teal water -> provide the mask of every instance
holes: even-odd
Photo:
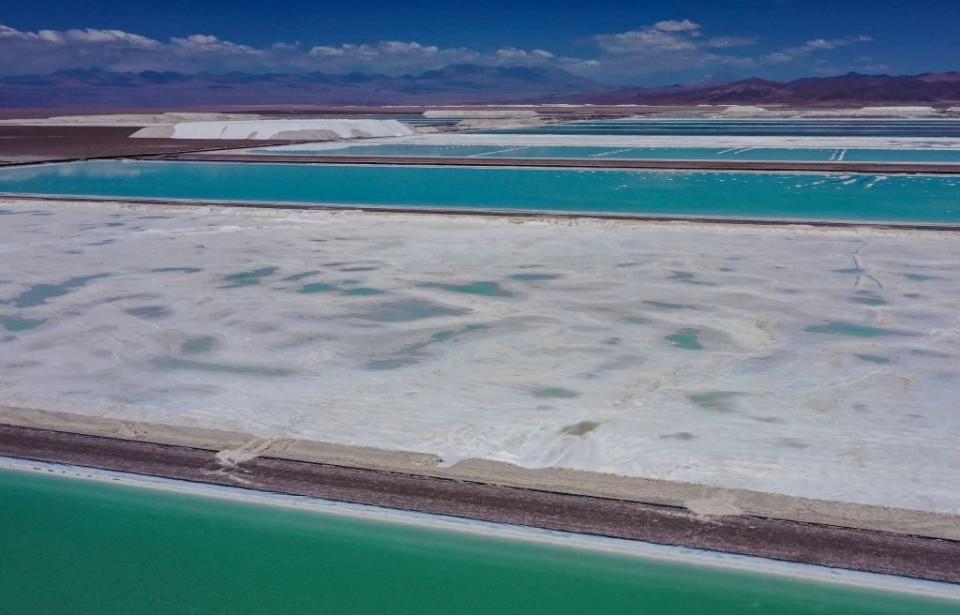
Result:
[[[493,152],[504,148],[499,146],[469,145],[423,145],[401,144],[383,144],[379,145],[347,146],[349,147],[308,149],[302,148],[290,149],[283,147],[271,147],[252,149],[251,153],[274,155],[362,156],[394,156],[398,157],[409,156],[438,157],[466,157]]]
[[[384,145],[363,145],[332,149],[288,149],[281,147],[252,150],[258,154],[281,155],[328,156],[445,157],[580,159],[599,158],[641,160],[732,160],[755,161],[866,162],[933,163],[960,164],[960,149],[848,149],[844,148],[692,147],[646,147],[572,146],[506,146],[388,144]]]
[[[867,175],[601,170],[274,164],[266,163],[219,163],[122,161],[99,161],[0,169],[0,192],[117,197],[267,202],[459,209],[710,216],[750,218],[871,220],[952,223],[960,222],[960,176],[892,176],[883,178]],[[250,277],[233,281],[237,284],[256,283],[253,273]]]
[[[892,137],[960,137],[960,120],[953,119],[771,119],[617,119],[610,120],[568,122],[535,127],[499,130],[476,131],[488,134],[554,134],[577,135],[694,135],[717,136],[869,136]]]
[[[61,613],[108,615],[289,613],[500,614],[630,613],[635,615],[709,613],[716,615],[762,614],[913,615],[957,613],[960,603],[933,598],[717,567],[707,567],[563,546],[218,499],[28,472],[0,470],[0,612],[22,615]]]

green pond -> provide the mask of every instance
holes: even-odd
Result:
[[[520,613],[527,615],[542,613],[710,613],[715,615],[748,613],[909,614],[958,612],[960,603],[718,567],[705,567],[551,544],[272,506],[23,471],[0,470],[0,612],[22,614],[79,613],[83,614],[270,613]]]
[[[597,214],[630,214],[792,219],[826,219],[960,223],[960,178],[953,176],[887,176],[802,173],[761,173],[391,166],[129,161],[96,161],[0,169],[0,192],[53,195],[295,203],[321,205],[434,208],[468,210],[574,212]],[[236,285],[256,284],[262,272],[256,271],[226,281]]]
[[[335,156],[440,157],[514,158],[519,159],[591,159],[666,160],[708,160],[847,162],[935,163],[960,164],[960,149],[933,148],[913,149],[774,147],[628,147],[570,145],[566,146],[389,144],[375,145],[364,144],[344,147],[329,147],[281,146],[256,149],[253,153],[270,155]]]

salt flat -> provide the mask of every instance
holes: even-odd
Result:
[[[278,139],[310,139],[322,141],[360,138],[405,136],[415,134],[411,128],[396,120],[364,119],[228,119],[212,121],[178,121],[147,126],[132,134],[131,138],[216,139],[273,140]]]
[[[89,415],[434,454],[450,465],[469,458],[499,460],[527,467],[560,467],[946,513],[960,513],[960,372],[960,278],[960,234],[945,232],[743,226],[314,211],[268,211],[7,200],[0,205],[0,404]]]

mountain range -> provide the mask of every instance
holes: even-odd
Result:
[[[523,102],[619,104],[783,104],[801,106],[846,106],[860,104],[944,104],[960,102],[960,72],[898,76],[851,74],[841,76],[809,78],[783,82],[754,78],[727,83],[652,87],[609,88],[555,67],[496,67],[460,64],[415,75],[391,76],[375,73],[354,73],[338,75],[315,72],[303,73],[241,73],[113,72],[98,70],[72,70],[43,75],[0,77],[0,107],[80,107],[103,106],[150,107],[268,104],[373,105],[481,104]]]
[[[481,103],[493,103],[524,99],[543,99],[591,91],[600,87],[596,83],[556,68],[544,67],[496,67],[462,64],[421,73],[396,77],[374,73],[327,74],[318,72],[253,74],[236,72],[223,74],[208,73],[186,74],[174,72],[110,72],[98,70],[68,70],[45,75],[0,77],[0,106],[18,107],[39,106],[53,107],[118,106],[142,107],[266,104],[379,105]]]
[[[806,78],[783,82],[754,78],[719,84],[649,88],[625,88],[600,92],[590,92],[570,97],[570,101],[613,104],[635,103],[646,104],[781,104],[793,105],[842,106],[860,104],[927,104],[960,102],[960,72],[952,72],[896,76],[849,73],[843,76]]]

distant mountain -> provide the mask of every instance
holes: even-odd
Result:
[[[186,105],[190,106],[264,104],[406,104],[479,103],[549,98],[600,89],[599,84],[552,67],[495,67],[461,64],[419,74],[395,77],[374,73],[327,74],[318,72],[253,74],[245,73],[216,74],[212,73],[184,74],[173,72],[112,72],[96,70],[71,70],[42,75],[0,77],[0,106],[17,107],[156,106]]]
[[[626,88],[580,94],[564,98],[570,102],[586,102],[610,104],[744,104],[748,105],[771,104],[838,106],[869,104],[925,104],[955,102],[960,101],[960,72],[953,72],[904,76],[849,74],[835,77],[807,78],[786,82],[779,82],[755,78],[720,84],[650,88]]]
[[[144,71],[139,73],[92,70],[72,70],[43,75],[0,77],[0,107],[81,107],[100,106],[149,107],[271,104],[366,105],[515,103],[552,102],[610,104],[739,104],[743,105],[780,104],[803,106],[845,106],[871,104],[909,104],[960,103],[960,72],[901,76],[850,74],[835,77],[809,78],[780,82],[757,78],[721,83],[714,82],[666,87],[634,87],[610,89],[555,67],[496,67],[462,64],[417,74],[396,77],[375,73],[328,74],[319,72],[254,74],[236,72],[223,74]]]

